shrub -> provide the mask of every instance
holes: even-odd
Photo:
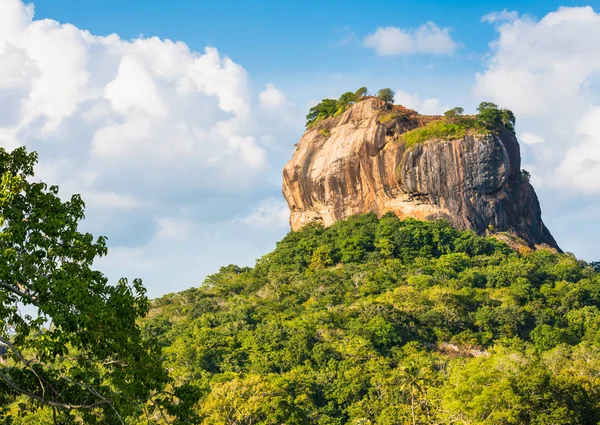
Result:
[[[403,115],[401,112],[390,112],[392,113],[382,115],[378,117],[379,123],[383,124],[384,123],[391,121],[394,119],[404,116]]]
[[[530,181],[531,175],[527,170],[523,169],[522,169],[519,176],[519,181],[520,179],[521,183],[527,183]]]
[[[463,117],[459,120],[452,122],[447,119],[437,120],[429,123],[423,127],[417,128],[401,135],[406,147],[411,147],[431,139],[435,139],[450,140],[463,138],[469,131],[478,134],[483,134],[489,131],[476,119],[469,117]]]
[[[327,139],[328,138],[331,136],[331,132],[327,129],[325,128],[323,128],[319,130],[319,134],[320,134]]]

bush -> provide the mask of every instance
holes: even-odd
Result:
[[[402,117],[404,115],[400,112],[390,112],[392,113],[381,115],[377,118],[381,124],[394,120],[394,119]]]
[[[408,148],[432,139],[445,140],[451,140],[463,138],[468,134],[484,134],[490,132],[496,132],[501,126],[514,133],[515,116],[511,111],[505,108],[499,109],[497,105],[489,102],[482,102],[477,109],[479,113],[477,116],[463,116],[463,107],[456,107],[445,112],[444,117],[440,120],[433,121],[422,127],[417,128],[402,135],[402,139]]]
[[[527,183],[530,181],[531,175],[527,170],[523,169],[522,169],[520,173],[519,178],[522,183]]]
[[[464,138],[469,131],[478,134],[483,134],[489,131],[476,119],[468,117],[462,117],[460,120],[452,121],[445,119],[433,121],[422,127],[417,128],[401,135],[406,147],[411,147],[429,140],[433,139],[450,140]]]

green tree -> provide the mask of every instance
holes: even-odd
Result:
[[[514,127],[516,121],[513,112],[505,108],[499,109],[497,104],[489,102],[481,102],[477,109],[479,122],[489,128],[496,128],[500,126],[503,126],[514,134],[515,129]]]
[[[10,153],[0,148],[0,346],[6,350],[6,361],[0,369],[0,398],[5,403],[18,400],[21,406],[49,406],[54,416],[64,422],[76,415],[86,423],[124,423],[127,417],[140,415],[150,397],[161,393],[170,380],[160,361],[158,347],[143,338],[136,321],[148,312],[148,301],[141,281],[137,278],[130,285],[125,278],[111,286],[103,274],[91,268],[94,260],[107,253],[106,238],[78,232],[78,223],[84,216],[84,203],[77,194],[64,203],[58,196],[58,187],[32,181],[37,155],[19,147]],[[155,401],[167,410],[167,400]]]
[[[355,93],[349,92],[345,92],[347,93],[342,94],[338,101],[337,102],[337,109],[335,115],[338,115],[344,112],[346,108],[350,105],[354,104],[359,98]]]
[[[361,87],[355,92],[355,96],[357,99],[357,100],[364,96],[366,96],[368,92],[367,87]]]
[[[461,107],[456,107],[449,110],[444,113],[445,118],[450,121],[455,121],[463,115],[464,109]]]
[[[393,103],[395,94],[390,88],[383,88],[378,91],[378,93],[377,97],[382,100],[387,104],[388,103]]]
[[[306,117],[306,126],[308,127],[314,123],[320,120],[334,115],[337,110],[337,101],[333,99],[324,99],[318,104],[310,109]]]

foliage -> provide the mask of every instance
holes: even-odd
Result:
[[[515,118],[513,113],[506,109],[499,109],[495,104],[488,102],[482,102],[478,108],[479,114],[475,116],[463,116],[464,109],[460,107],[456,107],[444,113],[444,117],[440,120],[435,120],[422,127],[417,128],[402,134],[402,139],[407,147],[411,147],[423,143],[428,140],[453,140],[462,138],[469,134],[484,134],[490,132],[497,132],[499,128],[505,128],[514,134],[514,130]]]
[[[451,121],[459,119],[463,114],[464,110],[462,107],[455,107],[445,112],[444,115],[447,120]]]
[[[387,114],[383,114],[378,117],[378,119],[379,123],[383,124],[391,121],[401,117],[403,116],[403,113],[399,111],[394,111]]]
[[[327,128],[323,128],[319,130],[319,134],[326,138],[328,138],[332,135],[331,134],[330,130],[326,129]]]
[[[366,96],[368,95],[368,91],[367,87],[361,87],[354,94],[357,99],[359,99],[364,96]]]
[[[0,345],[5,352],[0,368],[0,417],[8,424],[12,419],[33,411],[26,423],[35,423],[34,417],[41,418],[49,417],[61,423],[70,423],[76,419],[87,424],[104,423],[124,423],[148,411],[146,403],[155,396],[151,403],[161,403],[165,412],[169,411],[171,403],[159,396],[171,381],[161,363],[159,347],[143,336],[135,321],[148,313],[148,302],[141,281],[137,278],[130,285],[125,278],[111,286],[101,273],[91,268],[94,260],[107,253],[106,238],[78,232],[78,223],[84,216],[84,203],[77,194],[64,203],[58,196],[58,187],[32,181],[37,155],[19,147],[10,153],[0,148]]]
[[[488,132],[487,128],[480,123],[476,118],[470,117],[457,117],[450,119],[446,118],[433,121],[422,127],[417,128],[402,134],[402,139],[407,147],[411,147],[423,143],[428,140],[436,139],[445,140],[451,140],[463,138],[469,133],[476,134],[484,134]]]
[[[316,123],[322,120],[332,116],[336,113],[337,109],[337,101],[333,99],[323,99],[320,103],[310,109],[309,113],[306,117],[307,120],[306,125],[307,128]]]
[[[395,94],[390,88],[383,88],[378,91],[377,97],[381,100],[382,100],[386,103],[393,103]]]
[[[327,118],[340,115],[347,109],[347,107],[359,101],[362,97],[366,95],[367,91],[367,87],[361,87],[355,92],[347,92],[341,95],[337,101],[333,99],[324,99],[318,104],[310,109],[309,113],[306,117],[306,127],[309,128],[321,121]]]
[[[208,278],[201,287],[162,297],[152,303],[152,314],[144,322],[144,331],[161,342],[174,380],[195,382],[203,395],[196,408],[204,423],[221,424],[442,424],[597,424],[600,419],[600,268],[547,249],[518,253],[500,241],[453,228],[446,222],[401,221],[391,213],[379,219],[371,213],[350,218],[325,228],[314,223],[288,235],[253,268],[228,266]]]
[[[487,127],[491,129],[494,129],[502,126],[514,134],[515,117],[512,111],[505,108],[499,109],[496,104],[489,102],[481,102],[477,109],[478,113],[478,120]]]
[[[519,176],[522,183],[527,183],[529,182],[531,177],[531,173],[524,169],[522,169]]]

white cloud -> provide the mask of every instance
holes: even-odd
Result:
[[[404,29],[392,26],[388,27],[378,27],[375,32],[366,36],[363,41],[364,46],[374,49],[378,55],[384,56],[418,54],[447,55],[452,55],[457,47],[457,43],[453,41],[449,33],[449,28],[441,28],[431,21],[415,29]]]
[[[544,143],[544,139],[538,135],[534,133],[530,132],[525,132],[520,134],[519,139],[522,142],[527,145],[532,145],[542,143]]]
[[[98,36],[69,24],[63,24],[49,19],[33,20],[34,8],[17,0],[0,0],[0,146],[11,149],[22,144],[39,152],[40,163],[36,169],[36,178],[59,185],[63,194],[80,193],[87,204],[84,227],[96,234],[107,234],[112,251],[127,258],[162,258],[174,270],[180,270],[207,248],[198,244],[198,229],[212,229],[213,235],[228,233],[213,226],[229,226],[234,217],[257,208],[261,199],[273,197],[272,188],[265,178],[288,151],[303,127],[295,106],[274,84],[268,84],[256,97],[245,69],[209,46],[202,52],[191,51],[187,44],[153,37],[124,40],[117,35]],[[211,248],[224,255],[232,250],[228,240],[214,237]],[[195,267],[195,282],[180,281],[182,287],[201,283],[203,273]],[[153,267],[149,285],[156,285],[163,274]],[[127,260],[114,260],[116,269],[126,273]],[[267,206],[267,210],[257,213],[256,223],[271,216]],[[255,257],[262,253],[256,249],[247,250],[247,255]],[[247,222],[237,221],[240,226],[251,226]],[[176,251],[168,244],[181,244]]]
[[[498,15],[488,15],[487,21],[497,23],[498,39],[491,44],[492,52],[485,71],[476,75],[475,95],[480,100],[492,101],[513,110],[517,117],[517,126],[522,131],[521,140],[525,145],[526,160],[536,166],[539,182],[552,187],[566,187],[586,192],[600,192],[600,129],[596,123],[600,117],[599,110],[600,89],[598,77],[600,73],[600,54],[596,40],[600,39],[600,16],[590,6],[584,7],[562,7],[538,20],[525,16],[519,17],[503,12]]]
[[[563,184],[565,184],[579,188],[586,192],[592,193],[596,193],[600,192],[600,106],[596,106],[590,110],[580,119],[576,125],[576,134],[579,141],[576,145],[569,147],[565,155],[558,168],[558,173]]]
[[[518,11],[509,11],[505,9],[499,12],[491,12],[487,14],[481,18],[481,22],[496,23],[509,21],[510,22],[515,21],[519,16]]]
[[[261,203],[255,211],[241,219],[242,222],[256,228],[289,228],[289,211],[287,203],[285,201],[274,199],[267,199]]]
[[[436,98],[431,98],[421,99],[418,94],[410,94],[401,90],[395,90],[394,103],[402,105],[410,109],[412,109],[424,115],[440,115],[451,108],[441,104],[440,100]]]
[[[281,108],[286,106],[288,102],[287,96],[283,92],[279,90],[272,84],[267,84],[266,89],[259,94],[259,98],[260,106],[268,110],[273,110],[277,111]]]
[[[155,235],[155,239],[172,239],[178,241],[183,241],[191,232],[193,225],[193,223],[187,220],[183,219],[178,220],[170,217],[162,217],[155,219],[157,229]]]
[[[86,205],[90,205],[98,208],[111,209],[117,209],[130,210],[144,207],[146,205],[134,196],[129,194],[118,194],[114,192],[97,192],[90,191],[81,193],[82,197],[85,201]]]

